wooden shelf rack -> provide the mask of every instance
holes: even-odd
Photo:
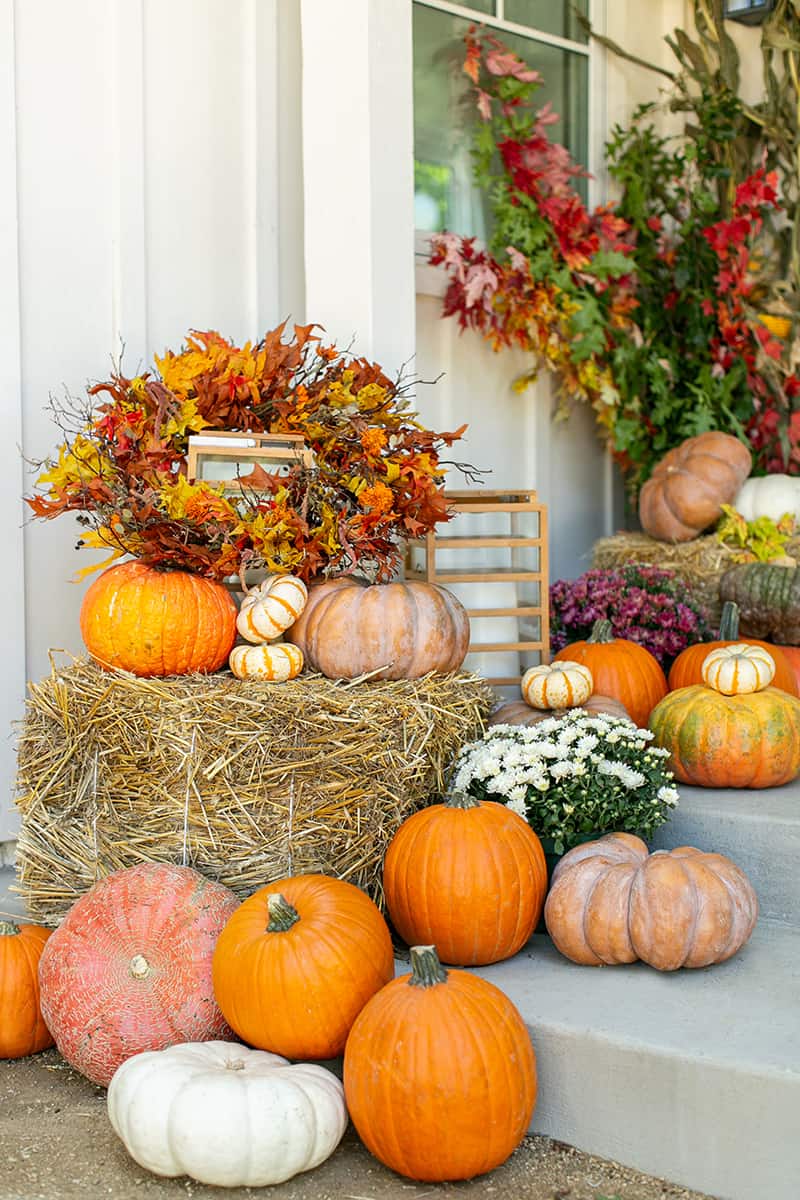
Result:
[[[444,585],[513,583],[518,597],[521,584],[532,584],[536,594],[536,600],[494,607],[467,608],[470,618],[516,618],[517,639],[506,638],[470,644],[469,653],[489,656],[517,652],[520,672],[515,676],[487,676],[490,683],[497,686],[515,686],[529,663],[523,665],[522,656],[538,655],[538,662],[549,662],[549,568],[546,506],[539,501],[535,490],[472,490],[445,492],[449,510],[457,515],[490,514],[507,514],[506,531],[472,536],[428,535],[408,541],[405,578]],[[479,552],[483,549],[509,549],[510,564],[502,567],[481,565]],[[439,550],[465,552],[463,565],[443,567],[436,557]],[[526,617],[537,623],[537,636],[532,636],[522,629]],[[523,561],[523,554],[534,550],[535,567],[527,567]],[[533,536],[526,536],[523,525],[532,521],[536,527]]]

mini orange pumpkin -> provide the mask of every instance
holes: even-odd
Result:
[[[577,661],[588,667],[598,692],[616,699],[624,705],[635,724],[646,727],[650,712],[668,691],[664,671],[654,656],[643,646],[624,638],[614,638],[610,621],[602,619],[595,622],[590,637],[585,641],[573,642],[554,655],[554,662],[564,659]]]
[[[541,843],[526,821],[504,805],[454,793],[442,804],[432,805],[413,814],[399,827],[385,855],[383,884],[388,912],[399,934],[408,943],[434,942],[442,961],[462,966],[483,965],[510,957],[526,943],[539,921],[547,885],[547,869]]]
[[[183,571],[159,571],[138,560],[112,566],[103,572],[86,591],[80,610],[81,633],[90,655],[103,667],[125,670],[142,677],[164,676],[214,672],[225,664],[236,637],[236,605],[230,593],[219,583]]]
[[[629,963],[639,959],[662,971],[704,967],[730,959],[746,942],[755,926],[758,910],[757,896],[744,873],[725,856],[686,847],[649,854],[646,844],[633,834],[615,833],[570,850],[555,867],[545,908],[545,923],[556,948],[570,960],[585,965]]]
[[[369,1001],[353,1025],[344,1055],[344,1084],[347,1106],[359,1136],[372,1154],[391,1169],[411,1179],[434,1182],[468,1179],[494,1169],[508,1158],[526,1133],[536,1101],[536,1059],[526,1027],[517,1009],[498,988],[470,972],[443,970],[432,945],[411,948],[411,973],[397,978]]]
[[[39,958],[52,931],[32,924],[0,921],[0,1059],[19,1058],[48,1048],[54,1043],[41,1011],[38,972]]]
[[[347,576],[326,581],[311,588],[307,605],[300,619],[286,631],[286,640],[301,647],[309,668],[332,678],[352,679],[368,673],[378,679],[414,679],[433,671],[446,673],[458,670],[467,654],[470,633],[469,618],[459,599],[439,585],[410,581],[368,586]]]
[[[749,450],[737,437],[720,432],[707,432],[686,440],[665,455],[642,488],[639,499],[639,516],[642,527],[651,537],[664,541],[683,542],[695,538],[722,516],[722,505],[733,501],[751,470],[752,460]]]
[[[220,1009],[237,1034],[252,1046],[294,1059],[329,1059],[341,1054],[353,1022],[365,1003],[394,976],[394,956],[388,927],[373,901],[357,887],[339,879],[315,874],[294,876],[275,881],[246,899],[227,923],[218,940],[213,959],[214,990]]]

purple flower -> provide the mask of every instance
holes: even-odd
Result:
[[[551,647],[554,652],[589,635],[595,621],[602,618],[610,620],[614,636],[627,638],[649,649],[665,669],[686,646],[710,638],[706,612],[686,592],[686,584],[671,571],[646,564],[629,564],[617,569],[592,569],[573,581],[559,579],[551,587]]]

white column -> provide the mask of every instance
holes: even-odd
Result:
[[[15,835],[18,821],[11,802],[16,763],[11,722],[22,717],[25,691],[25,615],[23,523],[22,404],[19,304],[19,285],[13,0],[1,0],[0,5],[0,213],[0,394],[3,406],[3,428],[0,443],[0,476],[4,480],[3,499],[0,509],[0,539],[6,564],[0,600],[2,639],[3,687],[0,691],[0,842]]]
[[[413,126],[412,5],[405,0],[301,0],[306,320],[324,324],[328,337],[345,346],[353,339],[354,351],[377,360],[391,373],[414,354]]]

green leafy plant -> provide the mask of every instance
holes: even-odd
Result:
[[[740,562],[762,561],[769,562],[784,557],[787,540],[795,534],[796,520],[790,513],[785,513],[777,522],[766,516],[761,516],[749,522],[730,505],[721,505],[724,515],[717,528],[717,538],[723,544],[736,551],[733,561]]]

